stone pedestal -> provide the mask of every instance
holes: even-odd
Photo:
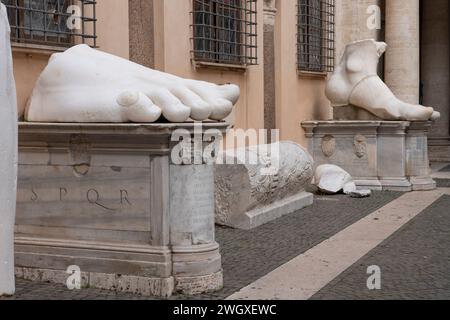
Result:
[[[190,134],[194,133],[193,124],[37,124],[21,123],[19,133],[19,174],[16,231],[16,274],[27,279],[65,283],[70,274],[65,274],[69,266],[79,266],[83,285],[105,289],[148,295],[168,297],[174,292],[193,294],[216,290],[222,287],[221,258],[214,234],[214,167],[206,164],[190,165],[176,165],[171,162],[171,153],[177,142],[171,142],[172,133],[179,128]],[[203,128],[225,130],[226,124],[208,123]]]
[[[427,142],[427,134],[432,122],[384,121],[370,121],[352,120],[350,121],[309,121],[302,123],[308,139],[308,148],[314,159],[316,167],[323,164],[333,164],[341,167],[352,175],[358,187],[376,190],[410,191],[415,190],[430,190],[437,187],[430,175]]]

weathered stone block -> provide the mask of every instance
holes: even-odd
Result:
[[[28,279],[64,283],[68,276],[65,272],[69,266],[78,265],[84,277],[82,282],[94,287],[147,295],[170,296],[175,290],[182,291],[191,285],[196,289],[186,291],[198,293],[222,288],[221,258],[214,234],[214,166],[205,164],[177,165],[171,161],[171,153],[177,144],[171,140],[173,131],[180,128],[194,136],[194,124],[41,124],[21,123],[19,133],[19,174],[16,231],[16,257],[17,275]],[[204,123],[203,128],[224,131],[228,125],[222,123]]]
[[[215,183],[216,203],[216,223],[236,228],[247,229],[254,228],[284,215],[297,211],[313,203],[313,195],[304,191],[313,177],[313,160],[306,150],[292,142],[282,142],[273,145],[252,147],[226,152],[223,157],[223,164],[216,165]]]

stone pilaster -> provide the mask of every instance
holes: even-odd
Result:
[[[419,103],[420,81],[420,0],[396,0],[394,1],[386,1],[386,27],[385,38],[388,45],[385,61],[385,81],[397,97],[407,102],[416,104]]]
[[[413,190],[422,191],[435,189],[436,185],[430,175],[427,145],[427,134],[432,123],[428,121],[358,121],[306,121],[301,124],[305,130],[308,141],[308,150],[314,159],[315,167],[324,164],[331,164],[339,166],[349,173],[354,179],[357,186],[363,189],[399,191],[409,192]]]
[[[275,21],[277,11],[275,7],[275,0],[264,0],[264,22],[263,20],[264,28],[264,125],[266,129],[276,129],[276,104],[275,75],[275,45],[274,41]]]

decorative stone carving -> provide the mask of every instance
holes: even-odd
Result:
[[[377,69],[380,58],[387,48],[387,44],[370,39],[353,42],[347,45],[344,53],[339,65],[337,66],[326,87],[326,95],[335,107],[339,107],[351,105],[365,110],[373,114],[383,120],[396,120],[419,121],[435,120],[439,118],[440,114],[430,107],[410,104],[399,100],[379,77],[377,74]]]
[[[14,272],[14,227],[16,202],[17,168],[17,107],[15,83],[13,73],[13,67],[10,40],[10,29],[6,9],[4,5],[0,3],[0,124],[0,202],[1,206],[0,215],[0,295],[11,295],[15,293]]]
[[[255,146],[227,152],[218,157],[226,164],[216,164],[215,186],[216,206],[216,223],[236,228],[249,229],[256,227],[279,217],[296,211],[312,204],[313,196],[305,191],[313,176],[313,160],[307,151],[297,144],[290,142],[281,142],[270,145]],[[249,161],[257,159],[257,164]]]
[[[367,152],[367,146],[366,137],[362,135],[356,135],[354,139],[354,151],[358,158],[363,158],[366,156]]]
[[[169,74],[150,69],[121,58],[93,49],[86,45],[77,45],[62,53],[57,53],[52,56],[48,65],[39,77],[26,110],[25,117],[28,122],[79,122],[83,123],[102,122],[112,123],[131,122],[149,123],[157,121],[162,114],[169,122],[184,122],[190,118],[201,121],[206,119],[221,120],[229,115],[240,94],[239,86],[233,85],[216,85],[208,82],[185,79]]]
[[[328,158],[332,157],[336,150],[336,140],[333,136],[329,135],[327,135],[323,137],[322,142],[322,150],[324,155]]]

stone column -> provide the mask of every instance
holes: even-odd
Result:
[[[397,97],[409,103],[419,104],[420,78],[420,0],[391,0],[386,2],[386,29],[385,38],[388,45],[385,61],[385,81]]]
[[[430,143],[431,159],[433,160],[450,161],[450,132],[449,128],[450,120],[450,96],[449,92],[450,84],[450,43],[449,39],[450,35],[449,11],[450,7],[448,0],[423,1],[422,11],[421,78],[424,85],[423,91],[424,95],[423,105],[431,106],[441,113],[441,119],[434,123],[431,130],[429,139]]]
[[[154,68],[154,37],[153,0],[129,0],[129,27],[130,49],[130,60],[150,68]]]
[[[264,125],[266,129],[276,129],[276,105],[275,74],[275,47],[274,38],[276,10],[275,5],[275,0],[264,0],[264,22],[263,20],[264,28]]]

